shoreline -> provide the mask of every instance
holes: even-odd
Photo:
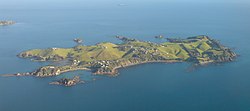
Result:
[[[9,74],[4,74],[0,75],[0,77],[12,77],[25,76],[29,76],[42,77],[40,78],[45,77],[51,77],[49,76],[39,76],[32,74],[35,72],[26,72],[28,73],[23,73]],[[71,72],[79,70],[84,70],[88,71],[92,69],[86,68],[77,68],[79,69],[66,70],[62,71],[57,75],[50,75],[53,76],[57,76],[64,73]]]
[[[100,75],[117,76],[119,74],[119,70],[122,69],[123,69],[135,66],[144,64],[157,63],[164,63],[168,64],[175,63],[182,63],[186,61],[180,60],[165,60],[159,61],[155,60],[153,61],[148,61],[136,63],[129,64],[117,66],[113,68],[111,72],[101,72],[101,73],[97,71],[95,72],[94,73],[93,69],[85,67],[84,68],[80,68],[70,69],[62,71],[56,75],[42,76],[38,76],[33,74],[34,72],[21,73],[11,74],[4,74],[0,75],[0,77],[8,77],[29,76],[42,77],[40,78],[47,77],[56,76],[60,75],[64,73],[76,71],[81,70],[89,71],[94,75]],[[228,61],[219,62],[211,61],[205,61],[207,62],[198,63],[199,66],[205,66],[210,64],[217,63],[230,62]]]
[[[128,68],[134,66],[143,64],[156,63],[181,63],[184,61],[176,60],[165,60],[163,61],[151,61],[143,62],[132,64],[123,65],[115,67],[112,69],[112,72],[107,72],[99,73],[95,72],[92,74],[97,75],[111,75],[115,76],[120,73],[117,71],[123,68],[126,69],[124,68]]]
[[[76,71],[81,70],[90,71],[93,73],[91,74],[98,75],[105,75],[116,76],[118,74],[118,70],[122,69],[123,67],[124,69],[127,68],[134,66],[143,64],[156,63],[181,63],[184,61],[174,60],[166,60],[164,61],[153,61],[143,62],[132,64],[123,65],[115,67],[112,70],[112,72],[105,72],[101,73],[93,72],[93,69],[87,68],[79,68],[70,70],[66,70],[62,71],[57,75],[50,75],[52,76],[56,76],[60,75],[64,73]],[[26,76],[44,77],[51,77],[49,76],[38,76],[31,74],[33,73],[35,72],[33,72],[31,73],[24,73],[8,74],[4,74],[0,75],[2,77],[11,77]]]

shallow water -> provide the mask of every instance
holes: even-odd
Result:
[[[120,75],[114,78],[99,76],[93,76],[89,71],[79,71],[67,73],[56,77],[43,78],[25,77],[0,77],[0,111],[17,111],[21,110],[30,111],[80,110],[95,111],[105,110],[114,111],[167,111],[213,111],[250,111],[250,77],[249,73],[250,57],[249,37],[250,33],[250,4],[247,2],[238,3],[230,2],[179,2],[169,2],[158,0],[154,1],[146,0],[145,2],[123,1],[109,1],[100,3],[75,1],[67,5],[53,1],[47,5],[43,5],[51,2],[41,2],[41,4],[29,1],[29,4],[25,4],[25,3],[18,4],[6,5],[2,4],[0,10],[0,19],[9,19],[17,21],[16,25],[0,27],[0,74],[31,71],[41,66],[49,64],[42,62],[33,62],[29,60],[16,57],[19,52],[30,49],[37,48],[60,47],[71,47],[76,44],[71,40],[77,37],[83,37],[85,45],[92,45],[102,41],[119,42],[113,37],[116,35],[123,35],[147,41],[160,42],[165,41],[155,39],[154,35],[164,35],[167,37],[184,37],[199,35],[208,35],[219,40],[224,44],[234,49],[240,56],[235,62],[218,65],[212,65],[200,68],[190,72],[187,69],[192,65],[188,63],[164,64],[146,64],[135,66],[120,70]],[[67,88],[47,84],[54,80],[64,77],[71,77],[74,75],[79,75],[89,83]],[[127,6],[119,6],[118,4],[126,2]],[[95,81],[90,81],[94,78],[98,79]]]

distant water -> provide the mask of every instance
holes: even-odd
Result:
[[[211,65],[207,67],[200,68],[191,72],[186,71],[192,65],[188,63],[168,64],[146,64],[132,67],[120,70],[120,75],[114,78],[99,76],[93,76],[89,71],[79,71],[67,73],[56,77],[43,78],[25,77],[0,77],[0,111],[70,111],[74,110],[85,111],[250,111],[250,49],[249,45],[250,41],[250,4],[246,3],[229,3],[225,2],[207,3],[155,2],[151,2],[147,1],[142,3],[130,1],[126,2],[109,2],[102,4],[78,2],[66,5],[58,4],[47,4],[43,3],[39,4],[25,4],[27,1],[18,7],[18,4],[9,7],[0,8],[0,19],[8,19],[17,21],[17,24],[10,26],[0,27],[0,74],[31,71],[41,66],[49,64],[42,62],[31,62],[30,60],[17,58],[15,55],[22,51],[35,48],[62,47],[72,47],[76,44],[71,39],[78,37],[82,37],[86,45],[97,44],[95,43],[106,41],[119,43],[114,37],[116,35],[122,35],[147,41],[160,42],[164,42],[164,40],[153,39],[155,35],[163,35],[167,37],[185,37],[197,35],[208,35],[219,40],[224,44],[233,48],[240,56],[235,62],[218,65]],[[54,80],[64,77],[69,77],[75,75],[79,75],[89,83],[67,88],[59,86],[48,85],[48,83]],[[126,6],[120,6],[117,4],[126,4]],[[98,79],[95,81],[91,81],[93,78]]]

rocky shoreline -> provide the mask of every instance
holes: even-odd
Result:
[[[0,21],[0,26],[4,26],[11,25],[15,24],[17,22],[11,21]]]
[[[129,67],[143,64],[156,63],[180,63],[184,61],[178,60],[165,60],[163,61],[151,61],[136,63],[131,63],[114,67],[112,70],[105,71],[104,69],[97,69],[93,68],[93,69],[85,67],[83,68],[73,68],[66,70],[64,70],[60,71],[59,68],[54,68],[54,66],[48,66],[42,67],[37,70],[33,72],[20,73],[14,74],[2,74],[1,76],[7,77],[20,76],[29,76],[44,77],[55,76],[59,75],[63,73],[70,72],[78,70],[87,70],[91,71],[94,75],[100,75],[117,76],[119,73],[119,69],[125,68]],[[216,63],[230,62],[234,60],[230,59],[229,60],[225,59],[222,60],[216,62],[212,60],[211,61],[207,61],[196,63],[195,65],[201,66],[205,66],[209,64]],[[51,70],[51,67],[53,71],[52,72],[48,71]],[[49,74],[44,74],[47,72]]]
[[[75,76],[71,79],[67,78],[63,78],[59,80],[49,83],[49,84],[54,85],[61,85],[69,87],[72,86],[82,83],[86,83],[84,81],[80,80],[80,77],[79,76]]]

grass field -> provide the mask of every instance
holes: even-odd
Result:
[[[218,50],[214,50],[208,43],[209,39],[206,38],[208,37],[196,36],[198,37],[194,37],[187,39],[183,39],[182,41],[184,42],[166,42],[159,44],[148,42],[140,41],[136,41],[126,42],[122,44],[115,44],[107,42],[96,44],[97,45],[87,46],[79,45],[72,48],[58,48],[40,49],[36,49],[23,52],[20,54],[23,54],[30,55],[26,57],[32,57],[37,56],[45,58],[53,58],[55,55],[61,57],[65,59],[70,58],[81,61],[89,62],[97,60],[117,60],[127,58],[127,59],[131,58],[136,55],[138,55],[138,57],[148,57],[151,55],[155,55],[170,59],[176,59],[178,58],[183,60],[187,60],[190,56],[190,55],[187,50],[198,52],[201,56],[205,52],[211,52],[216,55],[222,55],[223,51]],[[183,45],[186,49],[185,51],[181,45]],[[197,57],[202,59],[202,56]],[[123,50],[120,48],[123,47]],[[208,55],[204,55],[204,57],[206,56]],[[190,41],[193,40],[194,42]]]

